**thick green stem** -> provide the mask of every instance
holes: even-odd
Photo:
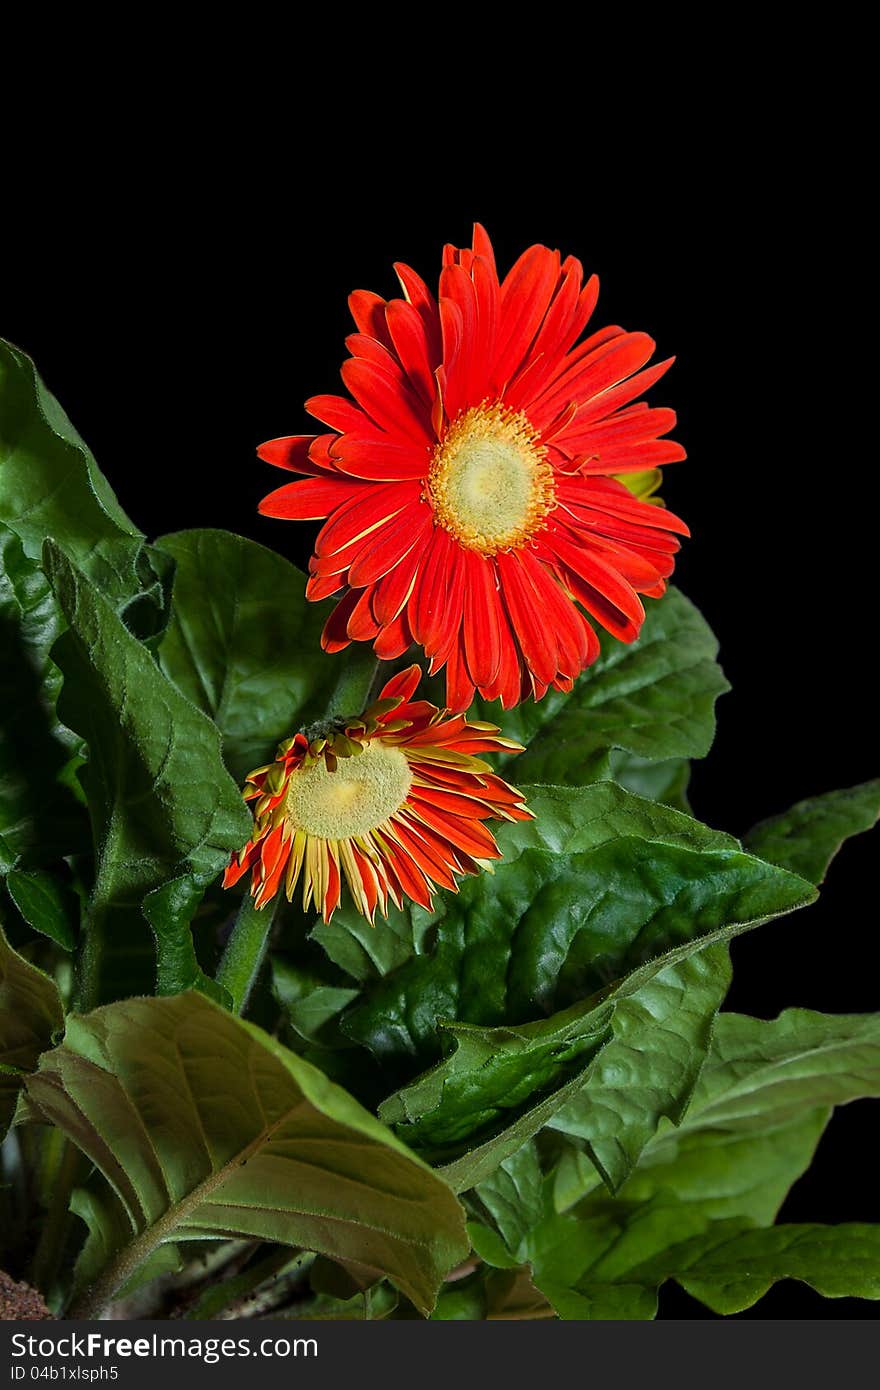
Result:
[[[371,648],[359,642],[356,650],[350,650],[345,666],[329,699],[327,710],[328,716],[358,716],[368,704],[373,694],[373,687],[380,665]]]
[[[249,892],[244,897],[218,968],[215,979],[231,994],[233,1009],[238,1014],[243,1013],[263,962],[273,921],[278,898],[261,909],[257,909]]]

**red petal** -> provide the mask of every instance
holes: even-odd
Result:
[[[398,481],[426,477],[430,467],[430,451],[424,444],[420,446],[406,441],[399,442],[386,435],[362,433],[345,434],[336,438],[332,456],[338,468],[352,476],[373,481]]]
[[[411,597],[418,572],[423,565],[430,533],[421,536],[399,563],[380,580],[373,590],[372,606],[374,614],[380,625],[385,626],[397,618]]]
[[[360,407],[350,400],[336,395],[316,395],[306,401],[305,408],[313,417],[331,426],[334,430],[344,433],[350,431],[360,432],[369,427],[369,418]]]
[[[475,690],[474,683],[469,675],[462,646],[462,637],[460,633],[453,642],[446,661],[446,706],[452,712],[467,710],[473,702]]]
[[[471,550],[464,554],[464,576],[463,585],[464,607],[462,629],[467,668],[475,686],[482,687],[492,682],[497,674],[501,659],[501,649],[499,617],[500,600],[495,580],[495,568],[493,562]]]
[[[322,529],[315,542],[315,553],[319,556],[332,554],[353,544],[393,517],[420,496],[418,484],[410,482],[395,482],[384,484],[362,485],[354,495],[354,500],[338,510]]]
[[[349,590],[336,606],[326,621],[321,638],[321,645],[324,650],[332,653],[343,649],[351,643],[347,631],[347,624],[350,616],[359,600],[360,594]]]
[[[492,369],[492,381],[499,393],[515,374],[531,344],[548,308],[559,278],[560,265],[559,254],[536,244],[524,252],[506,277],[501,287],[498,338],[498,355]]]
[[[395,436],[401,435],[417,444],[433,443],[428,414],[411,388],[401,386],[392,375],[375,364],[351,358],[343,364],[341,375],[346,386],[379,427]]]
[[[373,292],[356,290],[349,297],[348,304],[354,320],[360,332],[377,340],[385,345],[390,347],[390,340],[385,319],[385,301]]]
[[[474,255],[481,257],[487,262],[497,282],[497,273],[494,252],[490,239],[484,227],[477,221],[473,228],[472,246]]]
[[[406,612],[402,612],[395,620],[387,625],[380,631],[373,644],[373,649],[378,657],[383,660],[395,660],[412,646],[413,638],[406,616]]]
[[[420,543],[432,523],[430,508],[419,499],[399,513],[388,525],[384,526],[351,566],[347,580],[354,588],[374,583],[400,562],[413,546]]]
[[[548,571],[528,549],[522,548],[516,555],[517,561],[534,589],[537,609],[542,613],[545,623],[550,625],[555,633],[558,649],[558,671],[569,676],[577,676],[586,663],[587,645],[583,625],[574,606]]]
[[[399,698],[404,702],[409,701],[420,681],[422,672],[418,664],[414,664],[397,673],[388,680],[377,698],[381,700],[393,698]],[[394,717],[395,711],[388,717]]]
[[[312,474],[315,470],[309,458],[309,450],[317,435],[297,435],[269,440],[259,446],[256,451],[259,458],[272,465],[289,471]]]
[[[629,377],[643,367],[654,351],[656,343],[645,333],[629,333],[616,338],[595,357],[591,356],[579,369],[569,373],[545,393],[530,413],[533,424],[539,429],[570,401],[587,402]]]
[[[396,299],[389,302],[386,313],[390,333],[401,364],[414,388],[425,403],[432,406],[436,393],[434,370],[439,363],[431,357],[428,338],[423,320],[413,306],[405,301]]]
[[[258,511],[264,515],[287,519],[322,519],[328,516],[340,505],[354,500],[366,490],[349,481],[315,477],[284,485],[266,496],[259,504]]]
[[[536,609],[534,592],[526,582],[513,552],[501,552],[497,558],[502,593],[507,611],[529,670],[545,683],[550,683],[559,669],[556,635],[544,623],[541,615]]]
[[[551,525],[544,533],[547,545],[559,558],[567,569],[577,574],[598,591],[625,615],[640,625],[644,618],[644,609],[637,595],[612,564],[588,548],[574,546],[561,531]]]

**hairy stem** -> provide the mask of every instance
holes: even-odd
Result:
[[[274,917],[279,899],[258,910],[250,893],[245,893],[215,977],[218,984],[226,988],[231,996],[234,1013],[243,1014],[263,962]]]
[[[359,642],[356,650],[351,650],[343,670],[329,699],[327,710],[328,716],[357,716],[370,702],[374,684],[380,665],[371,648]]]

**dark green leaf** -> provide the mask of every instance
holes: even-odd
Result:
[[[5,872],[20,857],[48,862],[88,847],[88,820],[72,773],[78,759],[79,740],[59,723],[54,709],[62,677],[48,653],[64,625],[48,583],[39,566],[25,555],[19,537],[0,523],[0,873]]]
[[[739,1218],[764,1225],[772,1222],[792,1183],[807,1169],[833,1106],[861,1097],[880,1095],[880,1015],[825,1015],[805,1010],[787,1010],[771,1023],[736,1014],[719,1015],[710,1052],[689,1108],[678,1129],[664,1123],[620,1195],[642,1203],[661,1193],[670,1193],[692,1206],[697,1205],[712,1219]]]
[[[305,599],[305,577],[281,556],[251,541],[219,530],[195,530],[163,536],[156,544],[176,561],[172,615],[158,654],[165,675],[217,724],[223,739],[224,758],[235,779],[241,782],[249,771],[271,759],[279,742],[323,715],[346,662],[321,651],[320,637],[329,606],[312,604]]]
[[[761,822],[750,831],[744,843],[755,853],[798,874],[817,885],[823,881],[829,865],[845,840],[873,828],[880,815],[880,778],[851,788],[836,791],[798,803],[785,813]]]
[[[534,1191],[520,1205],[521,1217],[492,1212],[510,1258],[531,1264],[535,1281],[564,1316],[590,1316],[580,1299],[604,1298],[603,1288],[642,1286],[651,1298],[665,1278],[675,1278],[720,1311],[733,1311],[756,1300],[777,1277],[801,1277],[823,1291],[869,1296],[880,1275],[880,1264],[869,1278],[873,1236],[867,1237],[869,1264],[863,1263],[858,1242],[864,1233],[852,1228],[854,1262],[848,1266],[841,1246],[841,1279],[835,1286],[824,1253],[822,1228],[794,1231],[770,1227],[791,1185],[807,1168],[833,1105],[880,1092],[880,1015],[833,1017],[792,1009],[770,1023],[731,1014],[718,1017],[710,1054],[685,1117],[677,1128],[664,1119],[617,1198],[605,1197],[598,1174],[581,1174],[577,1182],[560,1165],[543,1186],[543,1211],[537,1218]],[[491,1212],[495,1180],[477,1190]],[[581,1199],[566,1211],[572,1193]],[[618,1316],[647,1316],[636,1311]]]
[[[128,601],[143,588],[143,571],[137,572],[144,538],[124,514],[87,448],[56,401],[46,389],[27,355],[0,339],[0,519],[20,540],[28,558],[39,563],[44,539],[50,536],[115,605]]]
[[[255,1026],[238,1019],[197,993],[168,998],[127,1000],[69,1020],[65,1044],[44,1055],[38,1072],[28,1080],[32,1102],[96,1164],[125,1208],[128,1227],[122,1247],[119,1234],[108,1242],[113,1254],[73,1315],[95,1314],[158,1248],[182,1240],[251,1236],[324,1253],[368,1267],[390,1278],[423,1312],[429,1312],[444,1274],[468,1253],[463,1211],[447,1186],[339,1087]]]
[[[98,987],[92,998],[112,997],[153,987],[154,954],[140,907],[144,897],[163,887],[166,895],[154,910],[160,944],[169,952],[168,931],[173,927],[180,937],[182,958],[187,956],[188,925],[179,898],[169,906],[170,881],[191,878],[194,886],[182,894],[194,908],[198,891],[221,871],[231,850],[240,848],[247,840],[252,822],[236,787],[222,765],[218,730],[161,673],[147,650],[129,632],[100,593],[55,545],[47,542],[45,566],[69,628],[52,651],[65,679],[59,703],[59,716],[87,742],[90,756],[80,775],[89,804],[96,854],[96,877],[86,919],[86,974]],[[194,983],[187,976],[191,962],[186,958],[176,986]]]
[[[630,995],[666,967],[706,946],[812,900],[816,891],[804,881],[742,852],[737,842],[669,808],[643,800],[608,782],[581,788],[525,788],[535,821],[502,827],[498,838],[506,859],[493,872],[463,881],[459,894],[438,899],[434,922],[424,935],[420,953],[365,990],[363,1003],[345,1018],[344,1029],[384,1062],[411,1070],[438,1057],[438,1020],[493,1027],[519,1025],[580,1001]]]
[[[715,1016],[729,988],[731,973],[727,946],[718,944],[666,968],[634,994],[617,1001],[612,1020],[612,1037],[591,1068],[584,1087],[548,1120],[549,1126],[580,1138],[607,1185],[614,1191],[626,1180],[663,1116],[678,1123],[687,1108],[710,1041]]]
[[[336,1038],[327,1039],[328,1027],[358,995],[359,991],[328,984],[319,975],[292,962],[276,956],[271,963],[273,990],[293,1029],[306,1042],[315,1044],[332,1043]]]
[[[608,1035],[609,1008],[575,1007],[546,1021],[513,1028],[484,1029],[458,1024],[444,1025],[444,1033],[454,1038],[454,1050],[446,1061],[391,1097],[380,1108],[380,1117],[417,1150],[430,1156],[433,1163],[445,1162],[444,1175],[456,1191],[464,1191],[487,1177],[505,1157],[515,1155],[520,1146],[550,1120],[552,1113],[584,1085],[588,1069]]]
[[[777,1280],[791,1278],[804,1282],[828,1298],[851,1297],[880,1300],[880,1225],[849,1223],[835,1226],[784,1224],[772,1228],[729,1232],[722,1225],[671,1250],[635,1272],[636,1277],[652,1284],[673,1276],[688,1292],[720,1314],[738,1313],[754,1305]]]
[[[63,1028],[63,1007],[58,990],[53,980],[14,951],[0,928],[0,1138],[4,1135],[14,1112],[17,1096],[26,1077],[34,1068],[41,1053],[52,1044],[53,1036]]]
[[[45,870],[13,870],[8,874],[7,888],[13,901],[24,919],[32,928],[53,940],[67,952],[75,948],[79,925],[80,903],[76,893],[59,878]]]

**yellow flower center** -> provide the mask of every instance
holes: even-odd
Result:
[[[387,747],[373,739],[366,744],[362,754],[338,760],[336,771],[329,771],[323,758],[310,767],[295,771],[291,776],[286,805],[288,819],[314,837],[339,840],[362,835],[386,821],[405,801],[412,782],[412,775],[406,756],[397,747]]]
[[[552,469],[546,458],[546,450],[524,413],[512,410],[498,402],[476,406],[458,415],[435,451],[426,487],[437,522],[450,532],[463,546],[489,555],[521,545],[534,531],[556,502]]]

